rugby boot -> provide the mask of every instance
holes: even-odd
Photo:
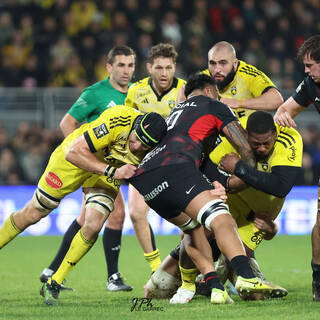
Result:
[[[256,293],[271,294],[273,287],[271,286],[266,282],[257,277],[251,278],[244,278],[240,276],[238,276],[235,285],[236,290],[240,293],[244,292],[245,293]]]
[[[133,289],[132,287],[124,283],[123,279],[121,277],[120,271],[110,276],[107,283],[106,284],[107,290],[112,291],[132,291]]]
[[[50,305],[57,305],[58,303],[58,298],[60,291],[60,286],[56,281],[52,280],[50,285],[48,282],[44,284],[43,285],[42,289],[44,296],[44,300],[45,304]]]
[[[231,299],[226,290],[222,290],[217,288],[213,288],[211,292],[210,302],[213,304],[231,304],[235,302]]]

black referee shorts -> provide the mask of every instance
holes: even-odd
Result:
[[[178,216],[198,194],[206,190],[210,190],[214,188],[210,182],[195,166],[192,162],[160,167],[133,177],[129,181],[142,195],[146,203],[161,216],[166,219]]]

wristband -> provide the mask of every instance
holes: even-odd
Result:
[[[104,170],[104,175],[108,177],[113,178],[115,174],[116,168],[109,165],[107,165],[105,171]]]

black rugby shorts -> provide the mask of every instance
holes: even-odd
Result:
[[[210,190],[214,188],[208,179],[195,166],[192,162],[188,162],[175,165],[170,165],[156,168],[150,171],[141,174],[130,179],[130,183],[142,194],[146,203],[161,216],[166,219],[178,216],[198,194],[206,190]]]

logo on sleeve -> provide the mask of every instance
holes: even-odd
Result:
[[[97,139],[99,139],[108,134],[109,132],[105,123],[102,124],[97,127],[93,128],[93,131]]]

